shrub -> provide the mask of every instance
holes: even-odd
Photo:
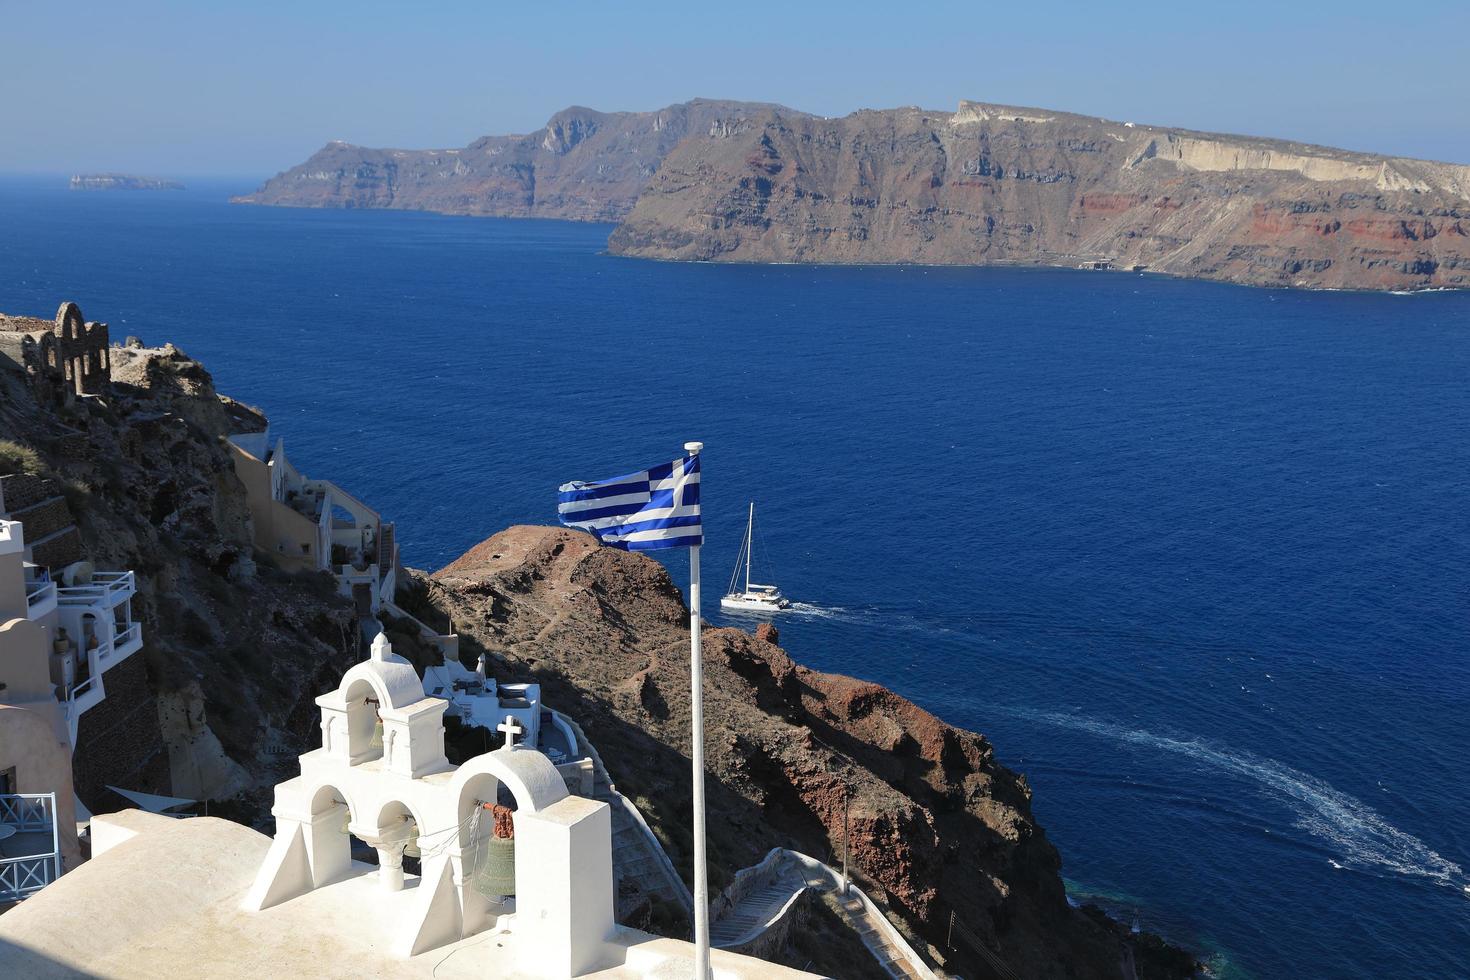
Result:
[[[36,451],[24,445],[8,440],[0,440],[0,476],[19,474],[40,475],[44,473],[46,468],[44,462]]]

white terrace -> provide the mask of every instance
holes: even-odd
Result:
[[[106,697],[104,673],[142,648],[142,628],[133,616],[132,601],[137,592],[134,571],[94,571],[89,562],[79,562],[64,569],[57,575],[24,559],[27,551],[20,522],[0,520],[0,614],[0,619],[24,618],[43,626],[50,638],[49,670],[58,700],[63,704],[74,745],[79,716]]]

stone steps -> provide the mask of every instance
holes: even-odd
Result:
[[[611,782],[609,775],[596,756],[587,752],[594,760],[593,799],[609,804],[612,816],[613,860],[615,877],[619,882],[630,881],[642,894],[655,895],[682,908],[685,899],[673,887],[662,859],[624,804],[624,799]]]

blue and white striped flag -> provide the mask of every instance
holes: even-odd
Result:
[[[642,471],[597,482],[572,481],[559,487],[558,515],[563,524],[588,531],[605,544],[625,550],[640,551],[688,547],[702,545],[699,454],[695,454]]]

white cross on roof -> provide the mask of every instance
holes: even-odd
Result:
[[[513,747],[515,736],[522,734],[523,730],[514,717],[508,715],[505,720],[497,727],[505,736],[505,747]]]

